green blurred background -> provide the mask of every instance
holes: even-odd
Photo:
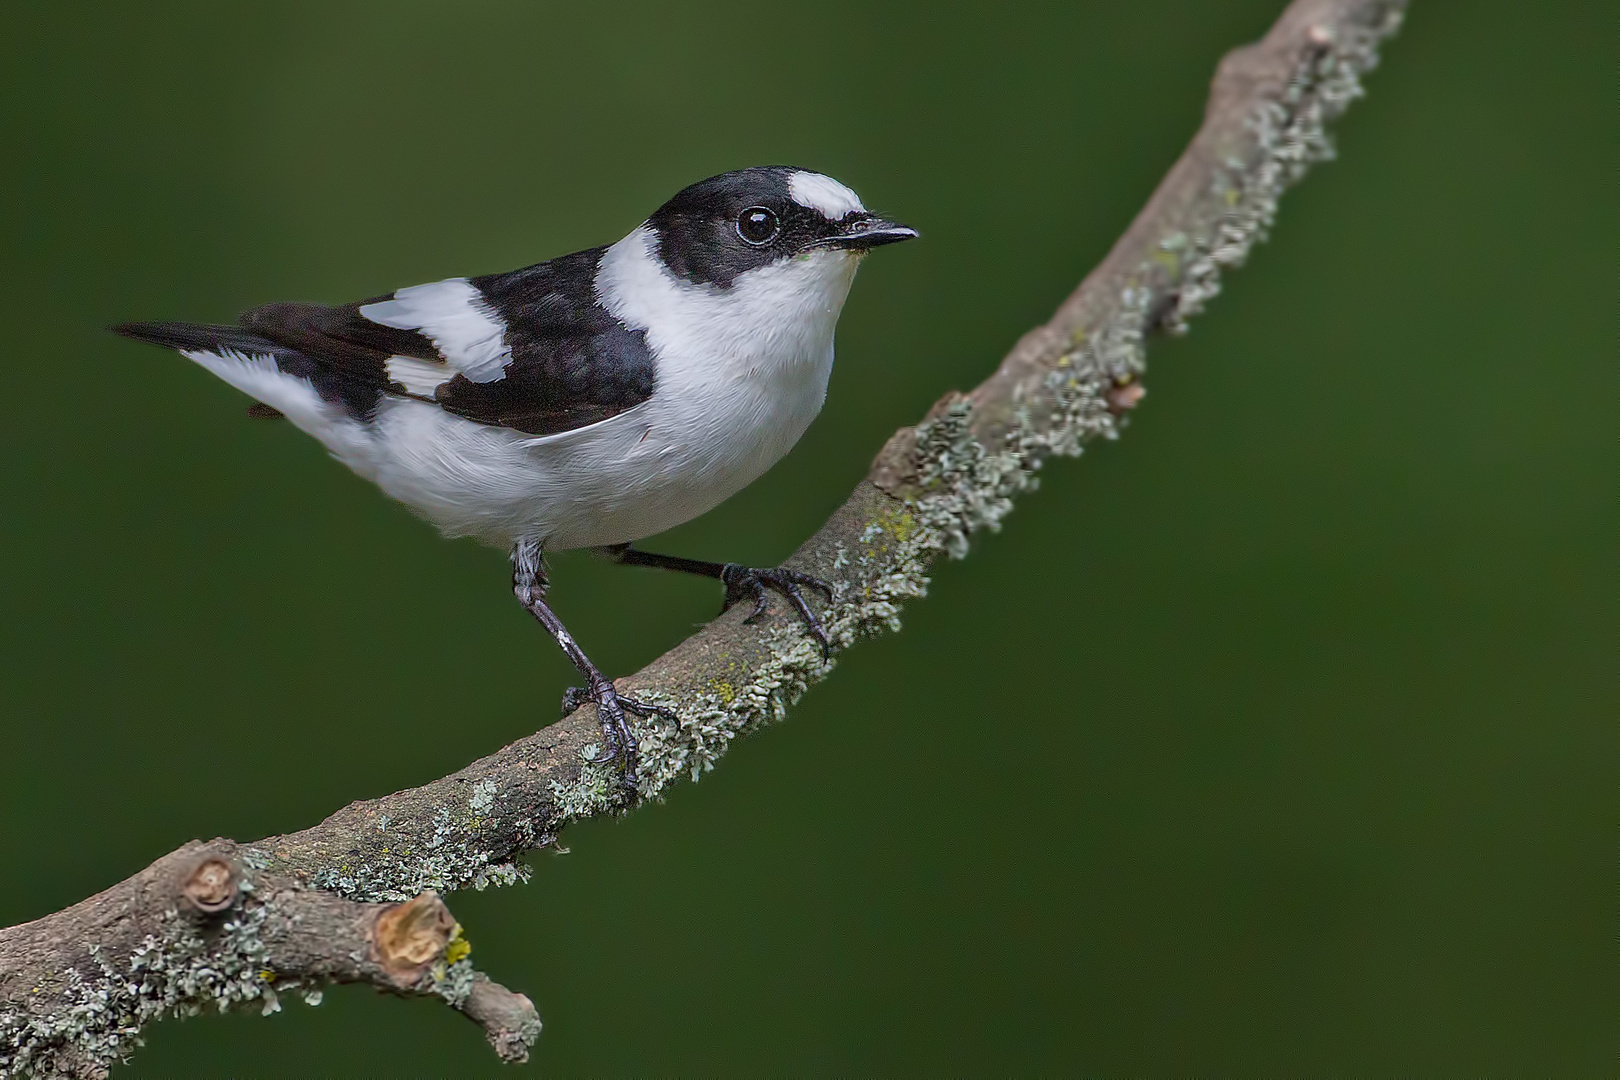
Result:
[[[795,712],[655,809],[570,830],[571,855],[538,855],[532,885],[451,898],[486,971],[535,998],[548,1027],[529,1067],[500,1071],[473,1026],[441,1006],[341,987],[318,1008],[157,1024],[124,1075],[1130,1074],[1608,1074],[1613,1051],[1613,409],[1612,12],[1606,5],[1419,2],[1339,134],[1342,156],[1286,199],[1277,231],[1186,338],[1153,348],[1146,400],[1123,441],[1049,468],[1043,488],[907,613],[905,632],[857,648]],[[127,318],[222,320],[267,299],[351,300],[423,280],[510,268],[618,237],[683,184],[724,169],[779,160],[832,172],[925,237],[870,261],[844,315],[828,407],[798,449],[764,481],[656,546],[708,558],[775,563],[835,508],[886,436],[949,389],[970,387],[1102,257],[1195,129],[1218,55],[1263,33],[1282,0],[1029,6],[313,3],[12,3],[0,8],[4,409],[0,541],[5,752],[0,767],[0,924],[79,901],[193,836],[253,838],[310,824],[344,803],[431,779],[551,720],[573,671],[508,595],[504,554],[438,538],[287,425],[246,419],[244,397],[190,364],[104,332]],[[718,607],[713,583],[559,557],[555,602],[601,666],[625,674],[660,654]]]

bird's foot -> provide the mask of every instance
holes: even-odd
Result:
[[[679,727],[678,715],[670,708],[619,695],[612,683],[604,678],[591,678],[586,687],[571,687],[565,691],[562,700],[562,715],[566,717],[588,701],[596,705],[607,753],[598,761],[617,762],[621,767],[620,784],[633,801],[638,795],[638,743],[625,714],[632,713],[642,718],[659,717]]]
[[[783,567],[771,568],[753,568],[728,563],[722,568],[721,580],[727,590],[723,610],[728,609],[738,601],[751,597],[756,605],[746,621],[753,622],[765,614],[768,604],[768,590],[775,590],[787,598],[811,634],[819,642],[824,660],[830,657],[830,642],[821,619],[810,607],[800,590],[800,586],[814,589],[822,593],[830,603],[834,598],[833,588],[829,583],[818,578]]]

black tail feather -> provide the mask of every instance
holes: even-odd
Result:
[[[290,353],[290,349],[236,326],[194,324],[179,322],[127,322],[112,328],[114,332],[127,337],[177,350],[205,350],[213,352],[228,350],[244,354],[276,357]]]
[[[304,353],[241,327],[175,322],[129,322],[113,327],[114,332],[126,337],[180,351],[198,351],[219,354],[224,352],[271,358],[281,373],[308,381],[323,400],[341,405],[354,418],[368,422],[374,418],[383,392],[382,384],[357,377],[351,371],[322,364]],[[252,415],[267,416],[276,411],[263,403]]]

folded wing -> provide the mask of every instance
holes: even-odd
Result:
[[[242,315],[239,328],[172,323],[135,323],[118,328],[121,333],[185,351],[219,351],[270,356],[284,373],[308,379],[324,399],[341,401],[351,416],[370,422],[385,395],[428,402],[469,420],[538,435],[558,433],[603,420],[647,400],[653,389],[656,371],[642,331],[631,331],[596,303],[593,278],[602,249],[595,249],[504,274],[459,278],[401,289],[387,296],[342,306],[295,303],[270,303]]]

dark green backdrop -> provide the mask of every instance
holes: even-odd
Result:
[[[1614,360],[1611,16],[1605,5],[1419,2],[1340,134],[1342,156],[1286,199],[1278,231],[1186,338],[1153,349],[1146,401],[1123,442],[1050,467],[1042,489],[907,613],[905,632],[855,649],[784,725],[755,736],[663,807],[571,830],[572,855],[539,855],[530,886],[451,898],[485,969],[534,996],[548,1025],[531,1066],[501,1074],[1606,1074],[1614,1042],[1612,577]],[[287,426],[246,419],[243,397],[186,362],[105,333],[123,318],[222,320],[267,299],[347,300],[449,275],[505,269],[616,238],[685,182],[749,163],[789,161],[832,172],[925,236],[868,264],[844,316],[829,406],[795,453],[755,488],[659,542],[672,552],[769,563],[788,553],[838,503],[886,436],[948,389],[971,385],[1102,256],[1195,128],[1216,57],[1265,30],[1282,0],[1034,6],[313,3],[10,3],[0,10],[0,333],[3,344],[0,924],[33,918],[82,898],[192,837],[253,837],[308,825],[347,801],[428,780],[549,721],[572,670],[509,597],[503,553],[441,540]],[[339,988],[319,1008],[158,1024],[127,1075],[494,1075],[476,1028],[441,1006]],[[635,670],[715,610],[709,585],[562,556],[554,596],[579,637],[610,673]]]

